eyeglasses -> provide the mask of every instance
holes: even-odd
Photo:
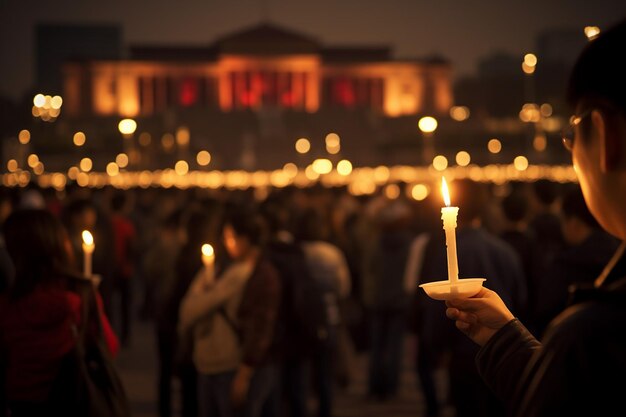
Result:
[[[579,115],[573,115],[570,117],[568,126],[562,131],[561,135],[563,144],[566,149],[571,152],[573,148],[575,137],[575,128],[586,118],[590,115],[593,109],[590,109],[585,111]]]

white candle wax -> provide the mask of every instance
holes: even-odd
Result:
[[[443,207],[441,210],[443,223],[443,227],[445,232],[448,268],[448,278],[451,283],[454,283],[458,281],[458,267],[456,243],[456,237],[457,217],[459,209],[458,207]]]
[[[92,255],[95,249],[95,245],[93,241],[93,237],[89,231],[85,230],[82,232],[82,236],[83,242],[82,247],[84,255],[83,270],[83,275],[86,277],[91,278],[92,274]]]
[[[202,260],[204,265],[205,271],[205,282],[210,283],[214,280],[214,270],[215,256],[213,248],[210,244],[204,244],[201,249],[202,255]]]

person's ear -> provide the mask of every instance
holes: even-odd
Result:
[[[591,115],[592,125],[598,137],[600,145],[600,169],[605,173],[617,169],[620,163],[621,155],[621,139],[619,133],[606,117],[604,114],[598,111],[593,111]]]

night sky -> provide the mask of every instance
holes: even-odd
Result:
[[[533,50],[536,35],[547,28],[580,27],[594,25],[604,28],[626,16],[626,0],[538,0],[516,1],[490,0],[383,0],[151,0],[0,0],[0,95],[17,98],[31,85],[34,73],[34,25],[39,22],[54,23],[118,23],[122,25],[125,43],[206,45],[218,37],[258,23],[265,18],[276,24],[302,32],[330,46],[355,45],[390,45],[396,58],[418,57],[436,53],[451,60],[456,75],[472,74],[480,58],[495,51],[522,55]]]

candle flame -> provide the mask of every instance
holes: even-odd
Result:
[[[90,246],[93,245],[93,237],[91,233],[87,230],[84,230],[82,233],[82,237],[83,241],[85,244]]]
[[[450,198],[449,191],[447,183],[444,176],[443,178],[442,176],[442,187],[441,185],[442,194],[446,207],[450,207],[451,201],[450,203]]]
[[[213,256],[214,254],[214,250],[211,244],[203,244],[201,250],[203,255],[207,257]]]

